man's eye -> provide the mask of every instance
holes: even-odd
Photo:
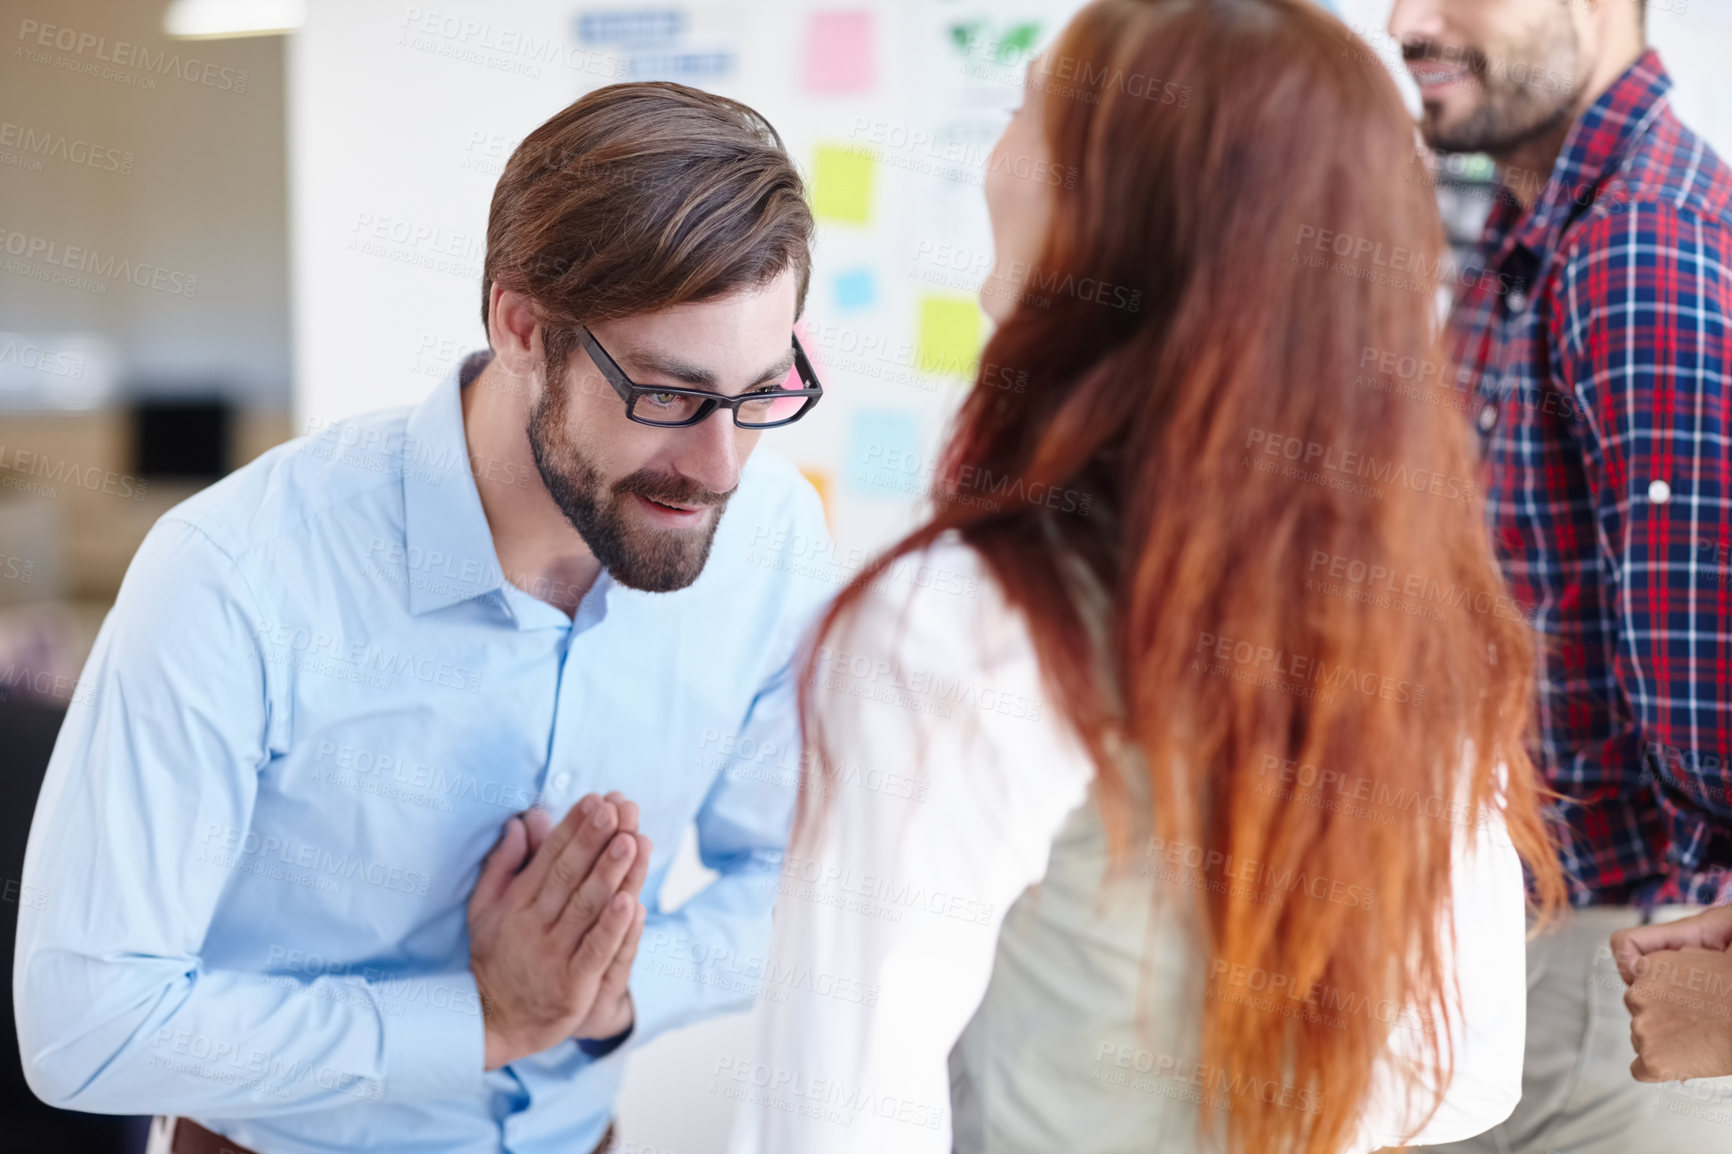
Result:
[[[646,394],[652,403],[665,407],[676,403],[680,398],[678,394],[662,392]]]

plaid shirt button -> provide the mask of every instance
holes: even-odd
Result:
[[[1489,433],[1497,422],[1497,411],[1495,406],[1488,404],[1482,408],[1478,416],[1478,425],[1481,431]]]
[[[1667,503],[1670,499],[1671,493],[1669,484],[1663,480],[1655,480],[1648,486],[1648,498],[1650,503],[1658,505]]]

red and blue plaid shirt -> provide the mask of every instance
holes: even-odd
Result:
[[[1732,170],[1669,109],[1670,76],[1650,50],[1582,114],[1530,212],[1506,194],[1495,206],[1452,314],[1453,353],[1477,393],[1468,410],[1482,434],[1489,526],[1514,597],[1531,612],[1540,646],[1536,759],[1551,787],[1563,796],[1553,814],[1574,904],[1732,901],[1732,382]]]

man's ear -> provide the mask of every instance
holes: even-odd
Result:
[[[522,294],[506,289],[495,283],[491,288],[489,311],[489,341],[499,367],[514,376],[530,377],[541,359],[539,323],[529,299]]]

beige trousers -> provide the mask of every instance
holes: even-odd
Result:
[[[1528,948],[1528,1014],[1522,1097],[1508,1121],[1471,1140],[1426,1148],[1430,1154],[1701,1154],[1732,1150],[1732,1077],[1659,1084],[1637,1083],[1628,1070],[1635,1057],[1629,1035],[1630,1019],[1622,998],[1626,989],[1611,954],[1609,939],[1615,930],[1643,923],[1641,912],[1633,907],[1611,906],[1574,910],[1563,923],[1531,942]],[[1666,921],[1700,912],[1700,907],[1670,906],[1657,909],[1650,920]]]

